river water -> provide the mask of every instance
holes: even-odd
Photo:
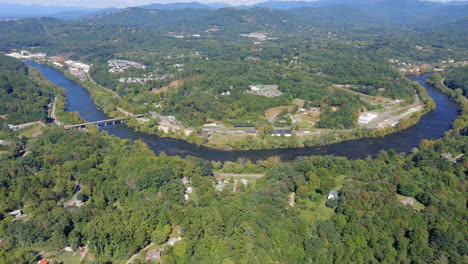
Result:
[[[163,152],[170,156],[177,155],[183,157],[190,155],[210,160],[221,161],[234,161],[240,158],[247,158],[254,161],[278,155],[283,161],[289,161],[301,156],[322,155],[329,155],[342,156],[354,159],[369,157],[373,157],[381,150],[394,149],[398,152],[409,152],[412,148],[417,146],[422,139],[440,139],[449,128],[458,115],[457,105],[441,92],[425,84],[425,81],[429,74],[417,76],[409,76],[410,80],[419,82],[427,89],[429,94],[436,103],[437,108],[422,117],[419,123],[403,131],[379,138],[371,138],[351,140],[324,146],[315,147],[263,150],[229,151],[217,150],[205,147],[200,147],[181,140],[163,138],[153,135],[137,132],[123,124],[118,124],[100,128],[107,131],[111,134],[124,139],[141,140],[147,144],[157,154]],[[93,103],[89,93],[79,84],[65,77],[63,73],[50,67],[31,62],[25,63],[40,70],[47,79],[67,91],[66,96],[68,101],[67,111],[78,112],[82,118],[88,121],[97,121],[109,118]]]

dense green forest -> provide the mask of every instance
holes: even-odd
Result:
[[[455,90],[459,89],[463,91],[463,96],[468,96],[468,67],[466,66],[464,67],[459,67],[447,70],[447,74],[444,83],[446,86],[453,90]]]
[[[213,184],[212,170],[222,164],[215,164],[195,158],[157,157],[142,143],[119,139],[106,135],[53,129],[40,138],[30,142],[32,153],[24,157],[3,161],[0,172],[2,197],[0,206],[2,214],[0,229],[2,259],[10,263],[23,263],[33,261],[41,247],[59,248],[68,245],[74,247],[87,243],[99,263],[122,261],[151,241],[162,243],[166,241],[172,227],[179,226],[183,228],[183,241],[165,249],[163,260],[167,263],[240,262],[262,263],[269,262],[302,263],[313,262],[327,263],[410,262],[435,262],[444,258],[451,263],[463,263],[468,249],[468,242],[462,232],[466,215],[466,157],[455,163],[440,156],[447,152],[457,155],[466,153],[468,146],[467,138],[457,130],[451,131],[445,139],[435,142],[423,142],[420,149],[410,155],[400,154],[393,151],[383,152],[374,160],[351,160],[329,156],[302,158],[292,163],[257,162],[259,169],[267,172],[267,177],[243,188],[236,194],[230,190],[216,191]],[[60,207],[72,195],[77,184],[89,199],[83,207]],[[398,202],[397,194],[416,198],[425,208],[419,212]],[[184,187],[181,177],[191,178],[194,194],[188,202],[183,203]],[[28,215],[26,219],[14,221],[5,213],[20,208]],[[335,188],[339,189],[340,199],[323,204],[329,191]],[[295,208],[288,207],[289,192],[296,192],[297,199]],[[239,161],[238,166],[246,166],[244,161]]]
[[[47,117],[47,105],[50,103],[56,89],[54,86],[43,81],[38,72],[30,69],[25,65],[19,61],[15,59],[0,55],[0,114],[2,123],[15,124],[24,123],[34,121],[46,121]]]

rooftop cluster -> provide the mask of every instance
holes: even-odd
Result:
[[[127,60],[120,60],[114,59],[108,61],[109,70],[108,71],[113,73],[118,72],[123,72],[131,68],[141,69],[142,70],[146,69],[146,66],[141,63],[136,62]]]

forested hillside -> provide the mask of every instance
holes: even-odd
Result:
[[[445,78],[444,84],[451,89],[454,90],[460,89],[462,92],[464,96],[468,96],[468,67],[464,66],[466,67],[461,67],[450,69],[447,73],[446,80]]]
[[[400,154],[393,151],[383,152],[374,160],[350,160],[328,156],[303,158],[287,165],[269,161],[246,165],[245,160],[236,166],[257,166],[268,173],[266,177],[240,189],[236,194],[227,188],[221,192],[214,190],[212,170],[219,165],[193,158],[155,157],[147,147],[139,142],[134,143],[108,136],[60,130],[52,130],[39,139],[30,142],[32,153],[25,157],[2,161],[0,172],[1,188],[0,255],[8,263],[26,263],[33,262],[41,248],[62,248],[67,245],[74,247],[87,244],[98,263],[121,262],[152,241],[158,244],[166,241],[173,228],[181,227],[183,240],[165,249],[163,257],[164,263],[229,263],[244,262],[259,263],[272,262],[299,263],[318,262],[322,263],[417,262],[434,262],[445,260],[451,263],[463,263],[468,251],[468,242],[463,234],[466,197],[466,156],[455,163],[440,156],[444,153],[465,154],[468,148],[468,140],[458,131],[451,132],[448,137],[438,142],[423,142],[420,150],[410,155]],[[60,207],[74,192],[77,184],[88,201],[81,207]],[[190,178],[195,192],[188,202],[183,203],[184,187],[181,181],[182,177]],[[401,204],[397,199],[397,194],[415,198],[422,206],[417,209]],[[22,221],[13,221],[7,212],[20,208],[28,215]],[[325,203],[327,194],[334,188],[339,188],[339,199]],[[296,207],[288,206],[289,192],[297,192]]]
[[[56,91],[53,85],[47,83],[41,80],[38,73],[29,69],[26,65],[12,58],[0,54],[0,116],[2,116],[0,122],[12,124],[24,123],[34,121],[45,121],[47,117],[47,106],[51,101],[53,95]]]

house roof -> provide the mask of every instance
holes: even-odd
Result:
[[[337,190],[332,190],[329,194],[329,196],[333,196],[335,199],[339,197],[338,192]]]
[[[292,130],[276,130],[275,129],[274,134],[292,134]]]
[[[148,252],[147,250],[146,257],[147,258],[159,258],[161,255],[161,251],[159,250],[149,250]]]

